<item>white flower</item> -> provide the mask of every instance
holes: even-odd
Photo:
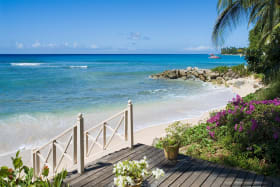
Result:
[[[165,174],[163,170],[161,169],[156,168],[156,169],[152,171],[153,176],[157,179],[158,179],[162,176],[164,176],[164,174]]]
[[[131,177],[127,176],[129,177],[126,177],[126,180],[129,185],[134,185],[134,182]]]

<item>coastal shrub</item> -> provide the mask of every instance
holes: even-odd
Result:
[[[238,64],[240,65],[233,66],[231,67],[232,71],[238,74],[243,77],[243,76],[247,76],[251,74],[250,73],[247,68],[248,67],[243,64]]]
[[[238,157],[250,158],[252,162],[258,162],[260,167],[256,170],[264,174],[279,174],[280,168],[280,142],[279,138],[280,134],[280,99],[266,100],[259,101],[253,100],[246,102],[239,95],[227,106],[226,110],[222,110],[211,117],[207,122],[207,129],[209,137],[215,141],[220,142],[226,149],[231,151],[231,154],[238,155]],[[242,164],[243,167],[252,167],[248,165],[246,166],[246,162]],[[238,159],[234,159],[239,163]]]
[[[229,71],[227,70],[231,69],[227,66],[220,66],[210,69],[215,72],[221,73],[225,73]]]
[[[235,73],[242,77],[247,76],[249,76],[251,74],[250,71],[248,71],[247,67],[243,64],[238,64],[240,65],[233,66],[229,67],[231,66],[219,66],[211,69],[212,71],[217,72],[221,74],[227,73],[230,69]]]
[[[205,122],[193,127],[185,126],[186,128],[180,130],[180,136],[181,145],[180,152],[184,154],[214,162],[231,166],[238,167],[254,171],[260,174],[280,176],[280,101],[279,97],[280,93],[280,82],[275,82],[274,84],[267,88],[258,91],[243,98],[239,96],[237,96],[227,105],[225,109],[211,114],[209,119]]]
[[[165,130],[166,132],[166,136],[161,138],[160,139],[156,145],[156,147],[161,148],[163,148],[169,146],[180,146],[182,141],[185,139],[183,137],[184,133],[189,126],[189,124],[184,124],[178,121],[179,122],[175,122],[167,127]]]
[[[276,81],[275,81],[272,83],[266,88],[262,88],[258,90],[254,93],[247,95],[244,99],[245,102],[249,102],[251,100],[271,100],[275,98],[280,98],[280,78]]]
[[[41,176],[35,178],[33,175],[33,168],[30,168],[24,165],[22,159],[19,155],[19,151],[18,151],[15,158],[12,157],[13,167],[15,168],[9,168],[6,166],[2,166],[0,169],[0,186],[3,187],[11,187],[15,186],[28,187],[60,187],[62,184],[67,174],[67,170],[64,170],[60,173],[59,173],[54,177],[52,182],[50,182],[48,178],[49,172],[49,168],[46,166],[44,166]]]

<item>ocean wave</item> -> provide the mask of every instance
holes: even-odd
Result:
[[[70,66],[70,68],[78,68],[87,69],[89,67],[85,65],[81,66]]]
[[[11,66],[39,66],[43,63],[10,63]]]

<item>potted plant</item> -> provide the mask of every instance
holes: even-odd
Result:
[[[174,137],[167,135],[167,136],[161,139],[160,141],[162,142],[162,146],[164,150],[164,154],[166,159],[171,160],[177,160],[177,158],[179,150],[180,145],[180,141]]]
[[[157,179],[164,175],[164,171],[160,169],[156,168],[155,170],[151,171],[148,170],[148,165],[146,157],[139,161],[131,160],[133,161],[128,160],[119,162],[116,164],[114,164],[113,173],[115,174],[114,183],[116,186],[121,187],[140,187],[142,184],[145,177],[151,174],[151,175]]]
[[[177,158],[181,142],[183,134],[189,126],[189,124],[183,124],[179,122],[176,122],[172,124],[167,128],[165,129],[166,131],[166,136],[160,139],[158,143],[159,144],[158,147],[160,147],[164,149],[164,152],[166,159],[171,160],[177,160]]]

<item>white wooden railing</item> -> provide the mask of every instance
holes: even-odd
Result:
[[[84,130],[84,118],[82,114],[78,115],[77,123],[72,127],[68,129],[42,146],[33,150],[32,151],[32,163],[34,170],[34,176],[40,176],[42,172],[44,167],[47,166],[50,168],[50,173],[53,175],[62,170],[62,168],[67,169],[77,169],[78,173],[83,173],[85,165],[93,158],[96,154],[101,153],[108,149],[110,149],[110,145],[117,137],[127,143],[129,143],[129,147],[133,148],[134,141],[133,132],[133,106],[131,101],[129,99],[127,108],[95,126],[89,128],[88,130]],[[109,123],[113,123],[113,121],[119,119],[115,127],[110,126]],[[123,125],[124,132],[120,133],[118,131]],[[108,134],[110,130],[111,134]],[[93,151],[99,149],[98,151]]]

